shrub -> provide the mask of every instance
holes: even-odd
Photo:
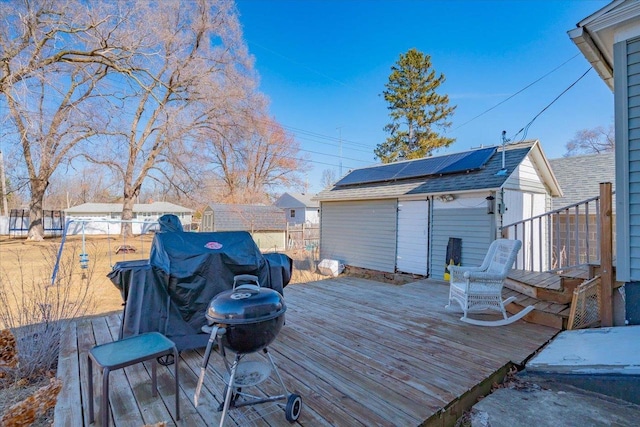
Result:
[[[3,262],[0,268],[0,329],[9,329],[14,333],[18,363],[13,367],[4,366],[0,368],[4,373],[2,381],[32,380],[36,379],[55,367],[58,355],[61,335],[70,320],[85,315],[91,306],[92,296],[89,285],[95,268],[95,263],[90,263],[89,268],[82,270],[78,262],[79,253],[77,244],[66,246],[59,263],[59,268],[55,283],[51,283],[51,273],[56,262],[57,246],[50,244],[45,246],[30,245],[28,250],[17,250],[12,252],[12,262]],[[34,258],[32,251],[39,251],[41,255]]]

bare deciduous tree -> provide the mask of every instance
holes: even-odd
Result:
[[[323,188],[327,188],[332,186],[337,182],[336,173],[334,169],[324,169],[322,173],[321,180],[321,184]]]
[[[41,239],[43,198],[54,173],[62,164],[82,169],[81,159],[109,169],[110,175],[122,184],[123,220],[132,219],[134,202],[140,194],[144,182],[151,179],[185,194],[200,186],[209,169],[201,142],[214,139],[228,145],[215,153],[218,180],[225,183],[227,197],[251,199],[262,198],[270,186],[287,184],[295,181],[295,169],[302,165],[297,159],[297,144],[272,120],[265,120],[266,100],[256,92],[257,78],[242,35],[233,0],[191,0],[88,2],[81,0],[24,1],[0,6],[4,26],[0,26],[0,102],[6,102],[15,141],[25,165],[25,179],[29,180],[31,220],[30,238]],[[122,232],[129,235],[131,228],[125,224]]]
[[[306,160],[298,157],[299,145],[274,119],[258,116],[252,122],[251,127],[238,134],[218,134],[211,138],[210,143],[211,150],[210,161],[217,166],[215,171],[220,179],[224,184],[224,192],[222,200],[229,203],[268,203],[268,191],[276,187],[292,187],[301,184],[301,180],[297,172],[306,166]]]
[[[251,61],[243,41],[233,2],[226,0],[200,0],[190,2],[168,1],[156,3],[138,0],[132,13],[131,22],[145,22],[144,28],[139,28],[137,37],[146,43],[137,54],[139,68],[132,74],[136,78],[123,94],[123,103],[117,106],[118,116],[113,120],[118,122],[120,131],[110,135],[111,150],[107,151],[99,147],[86,155],[91,161],[108,166],[123,183],[123,220],[132,219],[132,208],[145,180],[149,178],[161,179],[175,186],[180,186],[176,175],[188,176],[203,165],[198,161],[202,157],[193,145],[199,134],[213,128],[224,131],[223,126],[235,127],[243,125],[248,111],[247,100],[254,96],[256,83]],[[123,233],[128,234],[130,229],[126,224]]]
[[[611,125],[607,128],[600,126],[590,129],[585,129],[577,131],[573,139],[566,144],[566,150],[565,157],[583,154],[611,152],[615,150],[615,138],[613,125]]]
[[[46,203],[49,209],[63,209],[80,204],[93,202],[100,203],[112,203],[119,200],[119,193],[114,190],[119,187],[109,174],[100,165],[89,164],[79,169],[61,168],[53,174],[50,180],[50,184],[47,190]]]
[[[0,7],[0,101],[5,103],[9,116],[8,124],[14,129],[14,148],[21,150],[30,191],[30,224],[28,239],[41,240],[44,234],[42,218],[43,200],[51,176],[60,165],[70,160],[78,144],[96,135],[105,118],[100,103],[105,90],[104,79],[115,70],[125,70],[131,46],[118,45],[118,22],[127,17],[112,10],[116,5],[105,3],[90,9],[86,2],[73,0],[62,1],[48,0],[34,2],[26,1],[3,3]]]

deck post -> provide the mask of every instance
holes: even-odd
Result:
[[[600,310],[601,326],[606,327],[613,326],[613,291],[614,285],[612,257],[612,186],[610,182],[600,183],[600,237],[601,287]]]

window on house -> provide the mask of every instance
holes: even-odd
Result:
[[[291,218],[295,218],[295,210],[291,210],[290,212],[290,216]]]

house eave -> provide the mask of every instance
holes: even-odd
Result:
[[[567,32],[583,55],[595,70],[612,92],[614,87],[613,74],[613,68],[611,62],[603,55],[603,51],[598,47],[589,33],[583,26]]]
[[[569,36],[584,56],[591,64],[610,89],[614,89],[613,72],[613,45],[617,42],[632,37],[638,36],[637,27],[640,23],[638,16],[640,16],[640,2],[627,0],[616,0],[579,22],[575,28],[567,32]]]

